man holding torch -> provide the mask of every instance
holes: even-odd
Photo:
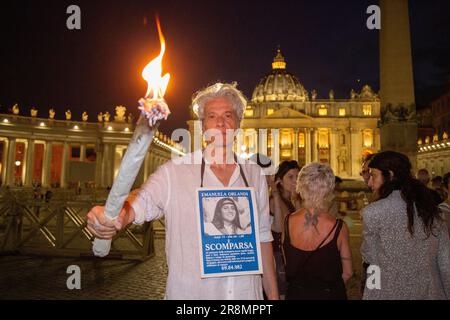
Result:
[[[240,164],[232,150],[235,132],[239,127],[246,105],[246,100],[240,91],[232,84],[217,83],[197,93],[193,100],[192,107],[202,123],[202,129],[206,133],[208,146],[205,150],[198,150],[177,160],[173,159],[158,168],[141,187],[130,194],[124,204],[117,219],[110,219],[105,213],[105,207],[95,206],[88,214],[88,228],[99,239],[110,239],[119,231],[131,223],[138,224],[148,221],[160,219],[165,215],[166,227],[166,253],[168,268],[168,276],[166,288],[166,299],[263,299],[262,286],[268,299],[279,299],[272,250],[272,242],[266,180],[257,164],[247,162]],[[210,187],[254,187],[259,224],[259,237],[263,270],[263,275],[253,274],[236,276],[201,278],[196,207],[196,189],[201,186]]]

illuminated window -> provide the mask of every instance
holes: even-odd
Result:
[[[328,130],[326,129],[319,129],[318,132],[319,148],[327,148],[329,147],[328,138]]]
[[[320,116],[327,116],[327,111],[328,111],[325,105],[321,105],[318,110],[319,117]]]
[[[292,143],[291,136],[291,132],[288,130],[282,130],[281,135],[281,143],[282,147],[291,147]]]
[[[268,109],[267,110],[267,115],[270,115],[274,113],[274,109],[270,108]]]
[[[299,143],[298,147],[300,148],[304,148],[305,146],[305,137],[304,133],[299,133],[299,135],[298,139]]]
[[[246,109],[245,112],[245,117],[253,117],[254,114],[253,109]]]
[[[363,143],[364,147],[369,148],[371,148],[373,144],[373,134],[371,129],[365,129],[363,132]]]
[[[339,116],[345,116],[346,114],[346,109],[344,108],[339,108]]]
[[[363,114],[366,116],[371,116],[372,114],[372,106],[370,105],[363,105]]]

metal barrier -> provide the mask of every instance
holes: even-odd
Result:
[[[5,189],[0,194],[0,253],[19,252],[25,254],[78,257],[83,256],[93,256],[91,249],[94,236],[86,227],[86,215],[93,206],[103,204],[98,202],[78,200],[60,200],[57,196],[55,200],[31,199],[27,193],[18,193]],[[152,223],[145,223],[141,226],[131,225],[119,233],[113,238],[111,250],[109,257],[113,258],[146,260],[154,255],[154,232]]]

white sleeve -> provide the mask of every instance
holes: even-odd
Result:
[[[372,206],[368,206],[362,210],[363,221],[362,244],[360,249],[362,257],[364,262],[371,264],[376,265],[378,264],[377,260],[378,252],[377,248],[379,240],[379,229],[381,224],[378,220],[379,214],[374,210]]]
[[[441,276],[441,279],[447,299],[450,299],[450,240],[446,224],[442,223],[438,236],[439,241],[438,256],[438,260],[439,272]]]
[[[253,177],[256,200],[258,208],[259,217],[259,232],[260,242],[269,242],[273,241],[271,229],[269,202],[268,190],[267,183],[265,177],[262,173],[261,169],[258,167],[257,173]]]
[[[166,164],[159,167],[146,181],[140,188],[132,191],[127,200],[133,208],[135,212],[135,217],[134,224],[141,224],[146,221],[156,220],[162,218],[167,207],[170,190],[170,185],[168,169],[168,165]]]

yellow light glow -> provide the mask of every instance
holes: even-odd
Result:
[[[270,108],[268,109],[267,110],[267,115],[270,115],[274,113],[274,109]]]
[[[373,134],[371,129],[365,129],[363,132],[363,143],[364,147],[369,148],[371,148],[373,144]]]
[[[167,88],[168,83],[170,79],[170,74],[166,73],[163,77],[161,77],[162,71],[162,59],[165,52],[165,40],[161,30],[159,19],[157,16],[156,20],[161,46],[160,54],[154,59],[149,63],[146,66],[143,70],[142,73],[143,78],[147,81],[148,85],[147,92],[145,96],[147,98],[158,99],[163,98],[165,92]],[[149,96],[152,95],[152,97]]]
[[[129,132],[130,131],[128,127],[124,129],[125,132]]]
[[[285,149],[281,151],[281,157],[285,158],[289,158],[293,155],[292,154],[291,150],[287,149]]]
[[[328,129],[319,129],[318,132],[318,136],[319,148],[328,148],[329,146],[328,139],[329,141],[329,136]]]
[[[73,129],[78,130],[79,129],[78,125],[74,125]]]
[[[3,121],[5,123],[9,123],[9,120],[5,118]]]
[[[346,111],[345,108],[340,108],[339,111],[339,116],[345,116],[346,115]]]
[[[320,116],[327,116],[327,111],[328,111],[326,107],[323,104],[318,110],[319,117]]]
[[[300,132],[299,137],[298,139],[299,143],[298,147],[300,148],[304,148],[305,146],[305,136],[302,132],[301,134]]]
[[[42,121],[39,125],[39,126],[44,127],[45,125],[44,121],[43,123]]]
[[[363,105],[363,114],[366,116],[371,116],[372,114],[372,106],[370,105]]]
[[[107,130],[112,131],[114,129],[110,126],[108,126]]]

